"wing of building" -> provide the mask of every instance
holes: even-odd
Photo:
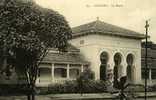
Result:
[[[148,51],[147,55],[147,59],[148,63],[147,62],[148,67],[147,70],[148,68],[147,73],[148,71],[147,77],[148,75],[147,79],[148,77],[148,85],[152,85],[156,84],[156,44],[155,44],[152,42],[148,42],[147,46],[148,45],[147,53]],[[141,55],[142,67],[142,80],[143,78],[142,82],[144,82],[145,76],[145,42],[142,42],[142,53],[141,51],[142,55],[141,53],[142,57]]]
[[[73,46],[69,44],[68,44],[66,52],[59,52],[58,49],[53,48],[49,49],[49,51],[48,53],[43,60],[39,67],[39,75],[37,79],[36,85],[39,86],[48,86],[49,84],[56,83],[64,83],[66,81],[71,80],[75,80],[79,75],[81,71],[82,73],[84,69],[89,66],[89,62],[84,59],[83,55],[80,54],[80,50]]]

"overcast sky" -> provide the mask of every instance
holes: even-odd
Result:
[[[149,23],[150,25],[149,30],[149,34],[151,37],[150,41],[151,40],[156,43],[156,0],[35,0],[37,4],[41,5],[43,7],[55,10],[56,11],[57,11],[64,16],[69,23],[71,27],[77,26],[83,24],[93,21],[95,21],[98,16],[100,20],[114,25],[120,26],[124,28],[130,29],[141,33],[145,33],[145,27],[144,29],[145,24],[145,20],[150,19]]]

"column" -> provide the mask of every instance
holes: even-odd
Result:
[[[84,68],[82,67],[84,67],[82,63],[81,68],[81,72],[85,71],[84,70]]]
[[[40,77],[38,76],[36,80],[36,83],[34,84],[39,84],[40,82]]]
[[[149,81],[151,84],[152,80],[151,73],[151,69],[149,67]]]
[[[108,63],[110,69],[114,69],[115,63],[114,62],[114,58],[113,54],[110,54],[110,57]]]
[[[52,62],[51,71],[52,82],[54,82],[55,78],[54,80],[54,64]]]
[[[109,81],[113,83],[113,79],[114,75],[113,76],[114,67],[115,63],[114,65],[114,59],[113,54],[110,54],[110,58],[107,65],[107,69],[109,72],[110,73],[106,72],[109,74]]]
[[[69,79],[70,78],[69,73],[69,69],[70,65],[68,63],[67,65],[67,79]]]
[[[126,60],[126,56],[124,56],[123,61],[121,64],[122,66],[122,70],[121,68],[122,72],[121,77],[123,76],[127,76],[127,67],[128,65]]]

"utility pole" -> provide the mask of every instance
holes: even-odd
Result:
[[[148,56],[147,58],[148,55],[147,55],[148,41],[148,26],[149,28],[148,20],[146,20],[146,25],[145,26],[146,32],[146,36],[145,49],[145,100],[147,100],[147,71],[148,73],[147,69],[149,68],[147,68],[148,64],[147,65],[147,60]]]

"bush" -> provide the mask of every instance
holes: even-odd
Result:
[[[27,84],[0,84],[0,95],[19,95],[28,94],[32,91],[29,89]]]
[[[49,94],[48,87],[37,87],[37,94],[39,94],[44,95]]]
[[[67,81],[63,84],[57,84],[59,83],[55,84],[52,84],[48,86],[48,93],[56,94],[57,93],[76,93],[77,91],[77,85],[76,81]]]
[[[78,92],[81,93],[93,93],[97,92],[95,93],[100,92],[105,92],[106,90],[106,82],[102,81],[98,81],[100,80],[96,81],[94,80],[95,76],[94,78],[94,73],[88,66],[88,68],[84,70],[85,71],[79,74],[81,75],[77,78]]]
[[[84,80],[94,80],[95,78],[95,74],[89,67],[87,68],[82,72],[81,71],[79,78],[78,76],[78,80],[80,78]]]
[[[65,88],[65,93],[77,93],[78,91],[77,92],[78,88],[78,84],[77,81],[68,81],[63,85],[65,86],[64,90]]]
[[[144,86],[140,84],[131,84],[124,90],[127,91],[140,92],[144,92]]]
[[[65,93],[81,93],[79,90],[80,90],[79,86],[77,81],[76,80],[74,81],[68,81],[63,84],[57,84],[59,83],[55,84],[52,84],[47,87],[43,88],[45,89],[41,88],[37,88],[40,90],[39,94],[55,94],[60,93],[58,94]],[[98,80],[94,81],[96,80],[90,80],[88,81],[82,81],[84,82],[82,88],[82,93],[100,93],[108,91],[107,90],[106,82]]]
[[[107,90],[107,86],[108,86],[106,82],[101,80],[94,80],[94,72],[89,69],[91,68],[88,68],[84,70],[77,79],[78,80],[71,81],[67,81],[63,84],[52,84],[48,86],[47,91],[43,91],[40,89],[41,90],[40,93],[41,94],[47,94],[51,93],[49,94],[64,93],[99,93],[106,92]],[[44,90],[46,90],[45,88]]]
[[[90,81],[84,81],[83,86],[83,91],[81,92],[86,93],[99,93],[106,92],[107,89],[106,82],[98,80],[99,81],[92,80],[88,80]]]
[[[156,91],[156,84],[153,85],[148,87],[148,91],[153,91],[151,92]]]

